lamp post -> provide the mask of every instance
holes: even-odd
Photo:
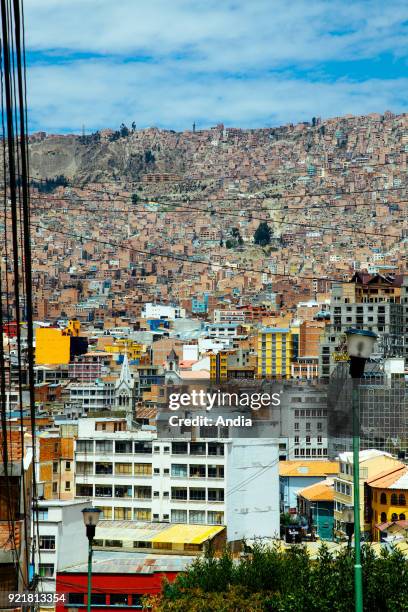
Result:
[[[353,445],[353,491],[354,517],[355,557],[354,571],[355,589],[355,612],[363,612],[362,568],[361,563],[360,518],[359,461],[360,442],[359,419],[359,381],[363,375],[366,362],[372,352],[377,335],[371,331],[352,328],[346,331],[348,353],[350,360],[350,375],[352,379],[352,423]]]
[[[92,611],[91,610],[91,587],[92,565],[92,556],[93,552],[92,548],[92,544],[95,534],[96,525],[99,521],[101,511],[99,508],[91,507],[82,509],[84,523],[86,527],[86,535],[88,539],[89,543],[88,552],[88,585],[87,608],[88,612]]]

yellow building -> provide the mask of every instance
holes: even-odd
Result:
[[[144,352],[144,345],[141,344],[131,339],[124,338],[126,339],[116,339],[110,344],[105,344],[104,347],[105,351],[109,353],[124,355],[126,352],[130,361],[139,360]]]
[[[395,466],[367,481],[370,494],[368,499],[371,503],[372,533],[374,540],[380,540],[380,531],[379,526],[385,523],[400,521],[406,521],[408,516],[408,466],[401,464],[399,466]]]
[[[42,327],[36,329],[36,348],[35,352],[36,360],[36,364],[42,365],[49,364],[68,364],[70,360],[70,353],[71,339],[69,335],[59,328],[48,328]]]
[[[220,382],[228,380],[228,359],[229,351],[220,351],[217,353],[210,353],[210,378],[211,380]]]
[[[263,328],[258,334],[258,359],[257,374],[258,378],[289,378],[291,375],[291,364],[293,359],[297,356],[298,350],[298,330],[287,328]]]
[[[35,360],[37,365],[56,364],[69,364],[71,357],[75,354],[80,354],[86,352],[87,348],[87,339],[79,337],[80,329],[80,323],[76,320],[70,321],[65,329],[49,327],[40,327],[36,329],[35,340]]]
[[[366,493],[366,484],[374,478],[387,471],[399,468],[404,465],[390,454],[376,449],[360,450],[359,470],[360,474],[360,524],[362,533],[370,534],[372,529],[370,510]],[[353,506],[353,452],[345,452],[340,454],[339,459],[340,465],[338,474],[334,480],[334,525],[335,533],[340,536],[346,534],[342,520],[342,512],[345,506],[349,507]]]

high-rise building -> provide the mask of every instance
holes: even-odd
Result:
[[[258,334],[258,365],[257,374],[258,378],[290,378],[291,374],[291,366],[292,360],[298,355],[298,330],[287,328],[262,328]]]
[[[331,317],[321,344],[319,363],[320,376],[328,378],[339,361],[347,360],[345,341],[345,331],[350,328],[362,328],[372,331],[378,335],[374,351],[379,357],[398,357],[404,355],[404,339],[403,306],[400,302],[402,277],[386,277],[379,274],[373,275],[360,273],[356,273],[350,282],[333,284],[331,295]]]

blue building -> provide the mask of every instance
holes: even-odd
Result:
[[[338,462],[322,460],[296,460],[294,461],[280,461],[279,467],[280,493],[280,506],[281,512],[288,512],[298,508],[298,493],[304,488],[322,481],[328,477],[333,476],[338,474],[339,468]]]

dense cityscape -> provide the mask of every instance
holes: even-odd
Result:
[[[231,2],[84,2],[0,0],[0,180],[0,612],[105,612],[109,610],[167,612],[401,612],[408,610],[408,131],[406,63],[407,11],[403,2],[303,3]]]
[[[360,471],[362,540],[375,543],[377,556],[388,545],[407,552],[408,436],[405,370],[408,299],[404,206],[408,144],[408,116],[387,114],[352,117],[260,130],[214,129],[179,133],[123,127],[86,136],[33,135],[29,138],[35,352],[35,442],[30,429],[30,401],[25,363],[27,330],[22,312],[17,323],[11,262],[2,258],[6,407],[10,465],[24,466],[15,476],[26,483],[25,494],[13,498],[16,507],[34,505],[30,521],[15,519],[12,539],[7,520],[1,525],[2,571],[17,592],[26,565],[41,594],[66,594],[56,609],[78,609],[87,602],[87,545],[81,512],[91,506],[101,511],[93,545],[94,552],[92,608],[141,607],[144,596],[156,595],[164,575],[171,581],[209,547],[221,555],[226,543],[236,558],[258,541],[290,547],[303,544],[314,559],[323,541],[336,556],[350,539],[343,511],[353,506],[351,437],[332,430],[334,415],[349,403],[346,334],[350,328],[370,330],[377,338],[361,384],[359,399],[361,430]],[[198,385],[207,390],[228,384],[250,393],[275,391],[277,410],[255,435],[202,419],[173,429],[168,417],[169,393]],[[11,217],[2,225],[6,252],[12,252]],[[176,404],[181,420],[192,416],[192,403]],[[22,576],[15,575],[14,555],[21,561]],[[36,497],[27,486],[35,470]],[[23,368],[17,367],[20,334]],[[248,409],[234,412],[248,419]]]

